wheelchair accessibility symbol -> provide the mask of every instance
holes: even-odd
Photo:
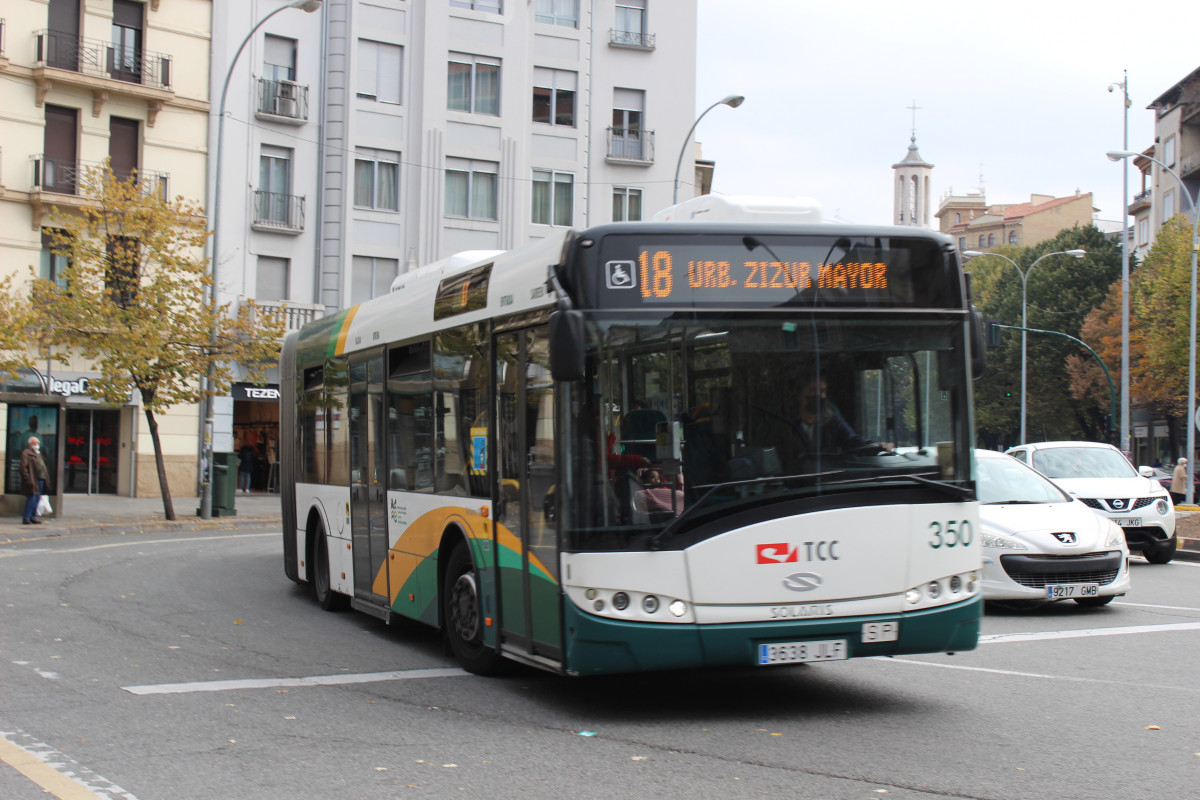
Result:
[[[606,284],[609,289],[631,289],[636,287],[636,279],[635,262],[626,260],[610,261],[606,263]]]

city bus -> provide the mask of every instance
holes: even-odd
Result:
[[[947,236],[913,227],[743,221],[624,222],[566,231],[512,251],[467,253],[400,275],[389,294],[319,319],[285,338],[281,358],[281,486],[285,572],[326,609],[353,608],[387,621],[398,617],[435,625],[464,669],[486,675],[513,661],[572,676],[670,669],[798,664],[862,657],[967,650],[976,647],[981,616],[981,547],[972,468],[973,422],[972,377],[981,367],[981,330],[957,252]]]

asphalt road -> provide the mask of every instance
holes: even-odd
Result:
[[[462,674],[428,628],[404,624],[388,627],[360,613],[325,614],[283,576],[278,534],[232,531],[226,533],[68,537],[0,547],[0,796],[8,800],[282,798],[722,798],[925,798],[1082,799],[1193,798],[1200,783],[1200,563],[1147,564],[1134,558],[1134,592],[1104,609],[1083,609],[1067,602],[1031,612],[988,612],[981,647],[970,653],[856,661],[796,667],[566,679],[517,667],[500,679]]]

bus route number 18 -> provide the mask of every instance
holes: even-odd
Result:
[[[952,548],[960,545],[965,547],[971,544],[973,536],[970,520],[950,520],[945,522],[939,521],[931,522],[928,526],[933,536],[928,542],[931,548],[938,549],[943,547]]]

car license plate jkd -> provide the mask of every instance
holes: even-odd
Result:
[[[1142,522],[1140,518],[1113,518],[1112,522],[1123,528],[1128,527],[1137,527],[1141,526]]]
[[[758,650],[758,665],[770,665],[788,663],[804,663],[820,661],[844,660],[848,658],[847,640],[826,640],[816,641],[760,644]]]
[[[1095,583],[1083,583],[1079,584],[1066,584],[1046,585],[1047,598],[1052,600],[1077,598],[1082,597],[1094,597],[1098,595],[1098,589],[1099,585]]]

